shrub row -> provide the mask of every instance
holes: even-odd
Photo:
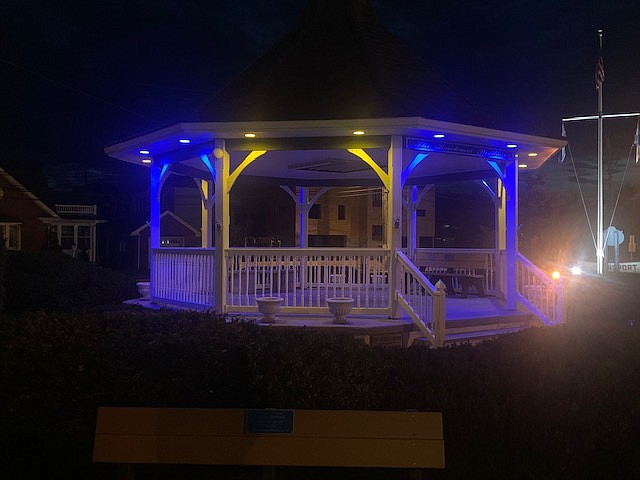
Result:
[[[97,266],[60,253],[46,252],[40,253],[10,252],[7,256],[5,276],[5,310],[9,312],[32,311],[43,309],[63,310],[94,307],[119,303],[138,296],[133,278],[119,272]]]
[[[345,335],[304,329],[288,330],[232,322],[204,313],[121,311],[85,313],[30,313],[5,317],[0,325],[0,463],[10,474],[2,478],[28,478],[38,476],[74,478],[100,478],[111,471],[90,463],[95,414],[99,405],[123,406],[351,409],[444,411],[447,469],[443,472],[432,472],[433,478],[638,478],[640,474],[640,443],[636,442],[640,421],[640,369],[640,330],[624,323],[597,328],[593,324],[529,330],[476,346],[461,346],[442,349],[371,349]],[[350,478],[355,472],[339,472],[340,477]],[[395,472],[383,472],[385,478],[394,478]]]

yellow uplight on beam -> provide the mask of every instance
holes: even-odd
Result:
[[[529,155],[527,156],[531,157],[535,157],[538,156],[538,153],[532,152],[527,154]]]
[[[147,164],[151,164],[152,162],[153,161],[149,158],[143,158],[142,161],[142,163]]]
[[[257,134],[248,132],[243,135],[247,138],[255,138]]]
[[[357,130],[352,133],[355,135],[364,135],[365,133],[365,132],[361,130]]]

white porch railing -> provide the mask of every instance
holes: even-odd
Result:
[[[412,320],[425,335],[434,346],[443,346],[445,339],[445,292],[438,290],[429,281],[408,258],[405,254],[397,249],[396,256],[398,263],[399,287],[396,293],[397,300]]]
[[[280,310],[284,313],[327,313],[326,297],[345,296],[354,298],[353,314],[387,314],[389,307],[389,289],[388,276],[390,260],[389,250],[371,249],[349,249],[309,248],[305,249],[263,248],[252,249],[238,248],[227,250],[226,259],[228,272],[227,311],[257,311],[256,296],[277,296],[285,299]]]
[[[91,215],[96,215],[97,211],[97,205],[85,205],[63,204],[55,204],[56,212],[59,214],[68,214]]]
[[[473,275],[480,274],[484,276],[484,288],[486,292],[497,294],[500,292],[500,284],[498,262],[499,258],[496,257],[496,250],[492,249],[435,248],[417,248],[415,251],[415,264],[421,267],[443,268],[449,267],[460,273],[465,273]],[[454,284],[455,287],[460,288],[459,285]],[[454,283],[458,279],[453,279]]]
[[[565,295],[566,291],[562,280],[553,280],[550,276],[540,269],[529,260],[521,254],[518,254],[517,261],[517,289],[520,301],[546,325],[557,325],[566,322],[566,306]]]
[[[153,250],[154,266],[151,282],[151,298],[160,302],[164,301],[176,304],[209,308],[214,305],[214,283],[215,249],[193,248],[162,248]]]

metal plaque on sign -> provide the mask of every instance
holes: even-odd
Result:
[[[289,434],[293,433],[293,420],[294,416],[292,410],[267,410],[246,410],[245,419],[245,433],[250,434]]]

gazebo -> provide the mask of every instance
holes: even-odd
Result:
[[[481,279],[483,290],[503,300],[507,309],[527,308],[547,325],[564,321],[562,286],[518,253],[518,171],[537,169],[566,144],[562,140],[511,132],[480,116],[461,95],[444,82],[379,24],[368,0],[310,0],[297,26],[281,41],[208,102],[193,121],[181,123],[107,147],[107,155],[123,161],[149,166],[151,203],[151,298],[155,302],[212,309],[219,314],[257,311],[257,297],[282,297],[281,311],[301,315],[326,312],[328,298],[345,297],[353,299],[353,313],[409,318],[433,344],[443,344],[446,303],[445,292],[434,284],[440,276],[452,288],[470,279]],[[471,179],[480,183],[495,206],[495,246],[489,249],[449,250],[416,247],[416,205],[434,184]],[[379,248],[308,248],[309,209],[328,189],[347,186],[378,187],[385,191],[383,241]],[[240,183],[282,186],[296,204],[298,238],[295,248],[230,248],[230,192]],[[160,248],[160,193],[169,175],[185,175],[195,180],[202,199],[202,248]],[[406,222],[407,248],[401,245],[402,224]]]

